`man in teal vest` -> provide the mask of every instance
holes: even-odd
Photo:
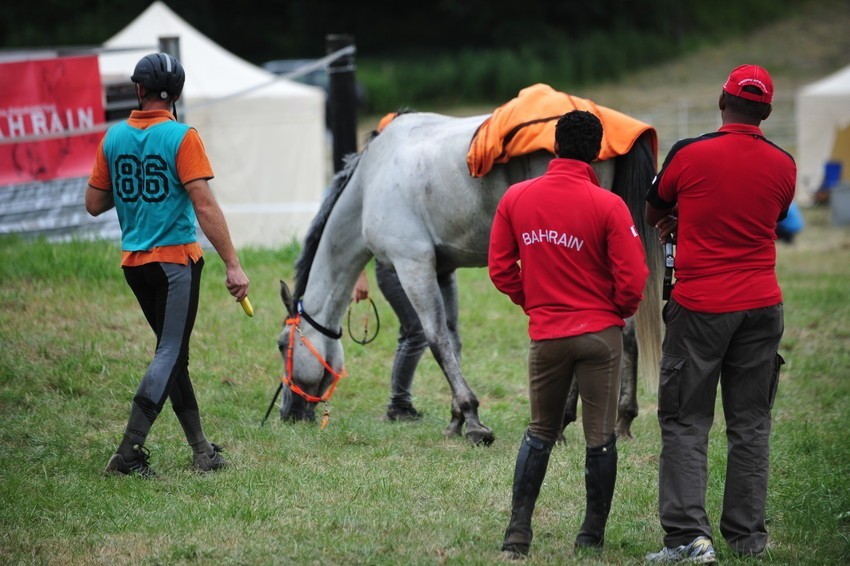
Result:
[[[122,233],[122,266],[126,280],[156,336],[156,352],[135,393],[123,439],[106,465],[107,474],[153,476],[145,440],[168,397],[193,451],[193,468],[204,473],[226,466],[220,447],[208,441],[202,429],[198,407],[188,369],[190,339],[198,307],[203,254],[196,235],[195,220],[226,265],[226,287],[238,301],[247,297],[249,281],[241,266],[224,217],[209,186],[213,173],[197,130],[176,120],[175,102],[180,98],[186,74],[176,58],[162,52],[145,56],[137,63],[133,76],[140,107],[127,120],[110,128],[99,146],[86,195],[86,211],[95,216],[115,207]]]

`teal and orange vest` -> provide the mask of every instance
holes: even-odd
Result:
[[[179,148],[190,126],[176,121],[165,121],[142,130],[123,122],[109,129],[104,140],[103,149],[110,171],[116,210],[122,231],[122,249],[126,251],[137,251],[148,250],[158,246],[186,244],[197,241],[195,212],[188,195],[177,174],[176,159]]]

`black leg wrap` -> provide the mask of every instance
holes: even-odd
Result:
[[[616,437],[612,436],[611,440],[604,445],[587,449],[586,454],[585,474],[586,494],[586,509],[584,522],[575,541],[575,547],[602,547],[604,543],[604,533],[611,506],[616,481],[618,457],[616,446]]]
[[[513,486],[511,519],[505,535],[502,551],[510,552],[517,556],[524,556],[528,554],[533,534],[531,526],[531,520],[535,505],[547,469],[552,445],[530,435],[526,432],[519,449],[516,462]]]

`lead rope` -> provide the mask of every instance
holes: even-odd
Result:
[[[369,328],[370,314],[368,310],[366,312],[363,316],[363,339],[360,340],[355,337],[352,331],[351,321],[352,305],[349,304],[347,316],[347,326],[349,335],[353,341],[361,345],[366,345],[375,340],[380,330],[380,320],[375,302],[369,296],[367,299],[371,306],[371,310],[374,314],[376,322],[376,327],[373,335],[369,338]]]

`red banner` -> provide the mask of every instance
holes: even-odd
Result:
[[[98,144],[104,133],[102,126],[105,119],[101,84],[97,56],[87,56],[4,63],[0,63],[0,137],[0,186],[53,179],[86,176],[90,173]],[[101,130],[81,135],[80,131],[89,131],[99,125]]]

